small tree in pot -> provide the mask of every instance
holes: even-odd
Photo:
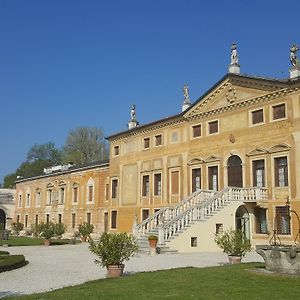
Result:
[[[85,222],[81,224],[79,224],[78,228],[79,234],[80,232],[82,242],[86,242],[87,239],[93,231],[94,230],[94,226],[93,225],[86,222]]]
[[[51,239],[55,234],[55,224],[51,222],[47,223],[40,223],[38,226],[41,228],[39,229],[41,233],[40,234],[44,239],[44,244],[45,246],[49,246],[51,243]]]
[[[251,244],[249,240],[248,240],[241,230],[230,230],[216,235],[215,237],[215,241],[218,246],[222,249],[224,253],[228,254],[230,264],[231,263],[238,263],[240,262],[242,257],[248,252],[250,252],[251,248]]]
[[[107,277],[109,278],[122,276],[123,272],[124,266],[123,262],[129,259],[133,254],[137,252],[138,248],[137,244],[133,236],[131,236],[126,233],[103,233],[101,236],[99,241],[97,242],[91,239],[89,240],[90,245],[89,247],[91,252],[97,255],[101,259],[97,260],[96,258],[95,262],[100,264],[103,267],[107,267]]]

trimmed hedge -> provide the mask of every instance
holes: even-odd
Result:
[[[24,255],[4,255],[0,256],[0,272],[8,271],[11,270],[19,268],[27,264],[27,262],[25,259]]]
[[[9,252],[5,251],[0,251],[0,255],[9,255]]]

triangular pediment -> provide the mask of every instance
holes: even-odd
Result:
[[[258,147],[252,150],[247,153],[247,156],[253,156],[267,154],[268,152],[267,150],[261,147]]]
[[[284,84],[275,82],[263,80],[258,78],[228,75],[219,82],[214,86],[207,92],[196,101],[187,111],[183,116],[188,119],[197,117],[199,115],[205,115],[216,110],[222,110],[230,107],[238,103],[242,103],[246,101],[254,98],[263,96],[280,89],[284,88]]]
[[[197,157],[198,158],[192,158],[192,159],[188,161],[188,165],[194,165],[203,163],[205,161],[201,158]]]
[[[205,161],[206,163],[219,161],[222,159],[218,156],[214,155],[211,155],[205,159]]]
[[[275,145],[271,147],[270,148],[268,151],[270,153],[274,153],[278,152],[289,151],[291,147],[290,145],[284,143],[282,144]]]

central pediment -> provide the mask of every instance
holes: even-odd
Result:
[[[245,76],[228,74],[220,81],[202,96],[188,109],[184,115],[185,118],[193,118],[215,110],[224,108],[231,106],[240,102],[241,103],[250,99],[263,96],[280,89],[285,88],[284,83],[277,81],[258,78],[247,77]]]

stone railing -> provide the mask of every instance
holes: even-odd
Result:
[[[158,227],[159,243],[162,243],[167,240],[175,234],[190,224],[195,221],[199,221],[207,219],[211,216],[221,207],[227,203],[231,201],[250,202],[258,202],[263,201],[267,199],[267,190],[264,188],[259,188],[255,187],[251,188],[242,188],[228,187],[220,192],[190,207],[180,214],[171,220],[162,224]]]
[[[190,208],[201,202],[205,202],[214,196],[216,193],[215,191],[205,190],[200,190],[195,192],[187,198],[181,201],[178,205],[171,207],[167,207],[163,208],[158,211],[153,215],[149,217],[133,228],[133,232],[134,236],[139,237],[150,232],[151,230],[156,229],[161,225],[172,220],[181,215]]]

